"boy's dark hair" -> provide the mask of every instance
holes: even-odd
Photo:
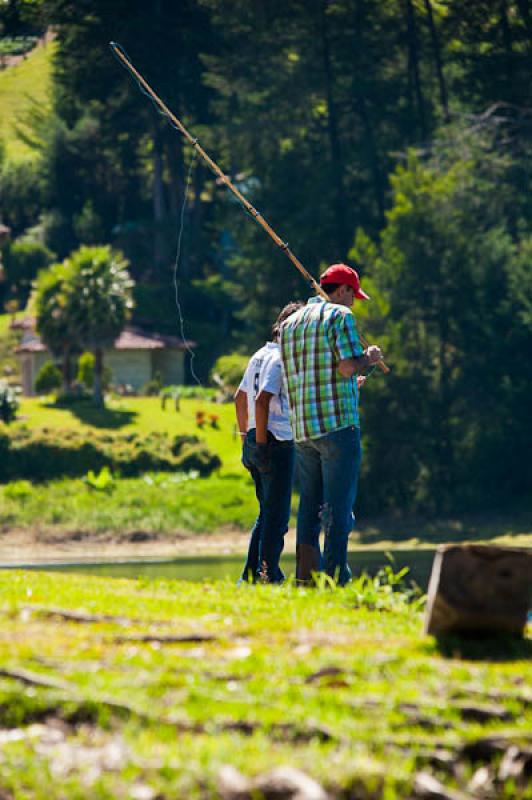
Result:
[[[292,301],[283,307],[279,313],[277,318],[272,327],[272,337],[273,341],[277,340],[279,336],[280,328],[283,322],[296,311],[304,305],[302,301]]]
[[[322,284],[321,287],[329,296],[344,284],[332,283],[325,283],[327,284]]]

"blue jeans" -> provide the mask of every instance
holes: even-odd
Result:
[[[268,448],[270,463],[269,472],[260,472],[254,463],[256,450],[255,428],[247,432],[243,447],[243,463],[250,472],[255,484],[256,495],[259,503],[259,513],[251,533],[246,563],[242,575],[242,579],[255,581],[263,578],[269,582],[279,583],[285,579],[279,564],[280,557],[284,547],[284,537],[288,529],[291,505],[291,495],[295,453],[293,441],[279,441],[268,433]]]
[[[320,557],[321,567],[342,586],[353,577],[347,561],[348,537],[354,526],[353,506],[356,498],[361,457],[360,431],[358,427],[351,426],[314,439],[296,443],[300,497],[297,524],[297,544],[310,545],[320,551],[320,529],[324,529],[324,551]]]

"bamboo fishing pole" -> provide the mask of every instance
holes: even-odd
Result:
[[[163,102],[133,65],[120,46],[115,42],[110,42],[110,47],[113,53],[135,79],[141,88],[173,125],[185,138],[218,177],[237,198],[247,211],[272,239],[277,246],[286,253],[288,257],[312,288],[316,292],[326,300],[330,300],[328,296],[319,284],[296,257],[288,245],[281,239],[264,218],[238,189],[216,163],[201,146],[197,138],[193,137],[182,123]],[[385,374],[390,371],[384,361],[380,360],[377,364]],[[359,333],[360,342],[365,349],[369,346],[369,342]]]

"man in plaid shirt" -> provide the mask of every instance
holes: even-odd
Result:
[[[312,573],[322,568],[342,586],[350,580],[351,572],[347,562],[348,538],[354,523],[353,508],[356,496],[361,454],[358,403],[357,375],[382,358],[380,347],[370,345],[365,352],[360,343],[351,306],[355,299],[368,300],[368,296],[361,288],[357,272],[345,264],[334,264],[321,275],[320,284],[331,300],[327,302],[319,296],[311,298],[305,306],[290,316],[281,327],[281,354],[286,377],[292,424],[296,446],[300,493],[300,502],[297,521],[296,578],[300,581],[310,581]],[[324,530],[324,550],[321,556],[319,537],[322,526]]]

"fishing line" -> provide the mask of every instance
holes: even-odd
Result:
[[[178,277],[178,272],[181,255],[181,251],[184,228],[184,219],[187,202],[188,192],[193,168],[196,162],[196,152],[193,151],[185,183],[183,200],[180,217],[180,224],[178,236],[176,256],[173,269],[173,280],[176,305],[179,317],[181,337],[186,351],[190,357],[190,371],[193,378],[198,386],[203,386],[194,369],[194,362],[196,355],[189,345],[184,333],[184,319],[179,298]]]
[[[306,269],[289,247],[288,243],[283,241],[259,212],[254,207],[202,147],[199,143],[198,139],[193,137],[183,124],[163,102],[133,65],[122,47],[114,42],[110,42],[111,50],[116,58],[134,79],[142,93],[149,98],[160,114],[166,118],[174,128],[183,136],[217,176],[220,181],[231,191],[251,217],[259,224],[275,243],[286,255],[303,276],[313,290],[327,301],[329,298],[321,286]],[[389,373],[389,368],[381,359],[376,363],[383,373]],[[359,337],[363,348],[369,347],[369,343],[359,331]]]
[[[185,351],[190,355],[190,372],[197,385],[203,388],[201,382],[194,369],[194,362],[196,355],[190,346],[185,336],[184,325],[184,318],[179,297],[178,278],[178,272],[181,255],[182,241],[184,229],[184,220],[191,177],[197,157],[197,150],[193,148],[184,189],[182,206],[180,216],[176,255],[173,267],[173,281],[175,300],[179,321],[181,337]],[[136,84],[141,93],[148,98],[159,116],[162,116],[178,133],[182,133],[171,119],[157,104],[152,97],[144,88],[141,82],[133,75]],[[123,46],[116,44],[110,49],[117,61],[122,63],[116,51],[118,51],[129,61],[129,56]]]

